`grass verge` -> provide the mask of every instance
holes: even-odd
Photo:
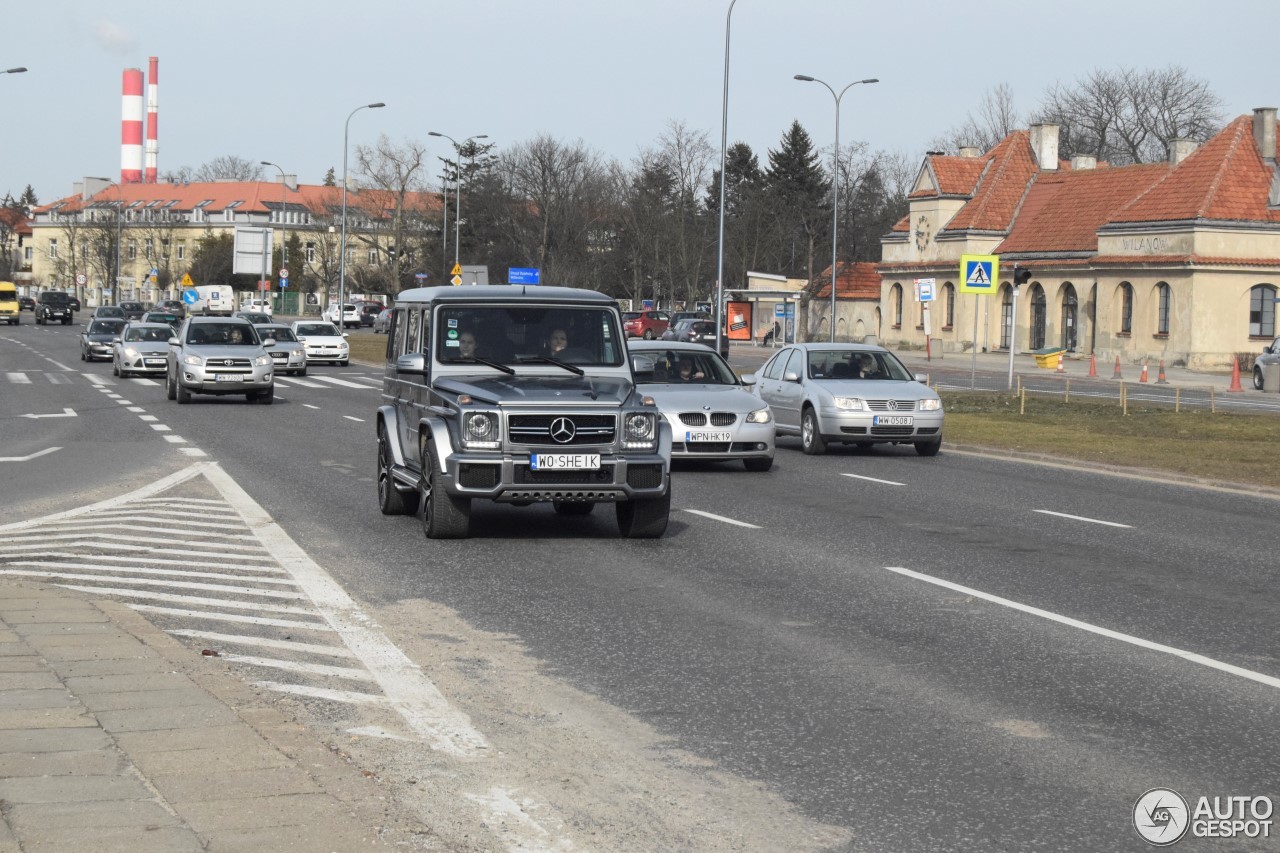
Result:
[[[370,362],[379,365],[384,364],[386,356],[387,339],[386,335],[351,335],[348,339],[350,357],[355,360]]]

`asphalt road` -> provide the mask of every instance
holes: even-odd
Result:
[[[924,460],[907,447],[806,457],[795,440],[782,439],[773,472],[750,475],[738,465],[682,466],[675,475],[672,524],[661,541],[621,541],[608,506],[580,519],[558,517],[547,507],[477,506],[466,542],[427,542],[414,519],[380,516],[374,503],[373,470],[377,370],[313,367],[305,383],[285,378],[271,407],[202,396],[186,407],[164,399],[163,385],[111,379],[109,364],[81,365],[74,345],[77,328],[24,326],[0,331],[0,458],[15,459],[59,447],[35,459],[0,462],[0,483],[22,513],[54,513],[157,478],[203,459],[214,460],[354,598],[375,610],[422,598],[445,605],[476,629],[512,637],[553,676],[620,709],[720,770],[768,786],[811,820],[845,829],[844,848],[869,851],[1146,849],[1132,826],[1133,803],[1147,789],[1164,786],[1194,796],[1276,795],[1280,768],[1274,733],[1280,726],[1280,640],[1276,629],[1276,500],[949,452]],[[1185,840],[1185,849],[1275,849],[1276,841]]]

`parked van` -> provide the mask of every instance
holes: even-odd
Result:
[[[199,296],[196,303],[190,307],[188,314],[211,315],[232,315],[236,309],[233,289],[228,285],[206,285],[194,287]]]
[[[11,325],[18,325],[20,321],[20,305],[16,285],[12,282],[0,281],[0,319]]]

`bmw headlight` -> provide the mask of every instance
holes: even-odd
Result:
[[[464,414],[462,420],[462,435],[463,441],[467,446],[480,448],[487,447],[495,448],[499,446],[497,418],[494,413],[486,412],[470,412]]]
[[[938,411],[942,409],[941,399],[922,399],[916,404],[919,411]]]
[[[750,412],[745,419],[747,423],[753,423],[762,424],[771,422],[772,419],[770,407],[766,407]]]
[[[265,355],[257,357],[253,361],[254,366],[267,366],[272,365],[273,361],[270,355]]]
[[[652,445],[656,437],[656,417],[650,413],[630,413],[625,416],[624,425],[624,447],[646,447]]]
[[[861,398],[847,397],[834,397],[833,400],[835,407],[842,410],[857,411],[867,411],[866,403]]]
[[[203,359],[195,355],[187,355],[183,357],[183,363],[187,365],[196,366],[203,366]]]

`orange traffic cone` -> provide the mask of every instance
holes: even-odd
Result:
[[[1090,361],[1090,365],[1088,375],[1090,377],[1097,377],[1096,362],[1096,354],[1091,353]]]
[[[1112,379],[1123,379],[1121,367],[1120,357],[1117,355]]]
[[[1169,384],[1166,378],[1163,360],[1162,358],[1159,362],[1159,368],[1158,377],[1155,384]]]
[[[1148,380],[1148,366],[1145,360],[1144,362],[1141,371],[1139,382],[1142,383],[1146,383]]]
[[[1241,392],[1244,390],[1241,385],[1240,368],[1238,359],[1233,361],[1233,368],[1231,384],[1227,391],[1231,392]]]

